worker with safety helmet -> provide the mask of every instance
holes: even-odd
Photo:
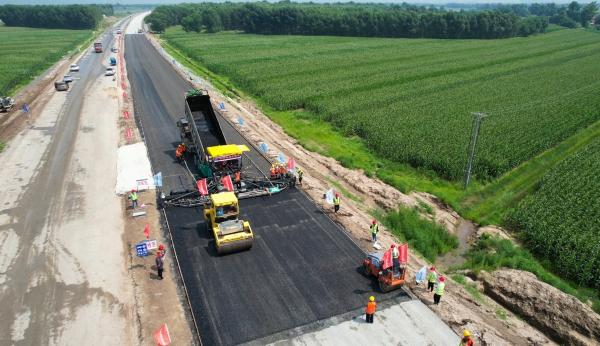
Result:
[[[340,207],[340,197],[338,193],[335,193],[335,196],[333,200],[334,204],[334,212],[337,213],[339,211]]]
[[[434,290],[434,304],[437,305],[439,304],[441,298],[444,293],[445,287],[445,277],[441,276],[440,276],[438,280],[438,282]]]
[[[473,346],[475,345],[473,339],[472,340],[470,331],[465,329],[463,332],[463,338],[462,338],[460,343],[459,346]]]
[[[436,270],[434,266],[433,266],[429,268],[426,278],[428,282],[428,286],[427,289],[431,292],[433,292],[435,283],[437,280],[437,275]]]
[[[372,238],[372,242],[375,243],[377,242],[378,224],[376,220],[374,218],[370,227],[370,230]]]
[[[128,199],[130,199],[132,204],[132,209],[136,209],[138,205],[138,197],[137,193],[135,189],[132,189],[130,195],[129,193]]]
[[[374,314],[376,311],[377,304],[376,304],[374,296],[370,296],[369,299],[365,312],[366,314],[366,322],[369,323],[373,323]]]
[[[179,161],[183,160],[183,157],[187,149],[185,143],[180,143],[182,144],[179,144],[176,150],[176,157]]]

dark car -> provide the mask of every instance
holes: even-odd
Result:
[[[57,91],[65,91],[69,90],[69,84],[64,81],[56,81],[54,84],[56,92]]]
[[[63,77],[63,81],[66,83],[70,83],[73,82],[74,79],[73,78],[71,75],[66,75]]]

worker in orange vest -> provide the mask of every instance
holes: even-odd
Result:
[[[459,346],[473,346],[475,345],[473,339],[471,338],[471,334],[468,330],[464,330],[463,334],[463,338],[462,338],[460,343]]]
[[[235,173],[235,177],[234,179],[236,186],[238,190],[241,189],[241,173],[240,171],[236,171]]]
[[[366,308],[366,322],[369,323],[373,323],[374,314],[376,311],[376,307],[377,305],[375,301],[375,297],[374,296],[370,296],[369,301]]]
[[[185,154],[186,150],[187,149],[185,144],[184,143],[180,143],[182,144],[179,144],[176,150],[176,157],[178,161],[184,160],[183,159],[183,155]]]

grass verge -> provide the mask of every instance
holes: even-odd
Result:
[[[410,248],[417,251],[430,262],[434,262],[437,256],[445,254],[458,246],[458,240],[455,235],[450,235],[443,227],[434,222],[422,218],[416,210],[407,208],[399,208],[398,210],[387,214],[382,217],[383,224],[390,229],[392,233],[402,240],[408,242]]]
[[[484,234],[470,250],[466,254],[467,259],[463,266],[464,269],[470,269],[476,272],[483,270],[491,272],[502,267],[512,268],[527,271],[536,275],[538,279],[547,283],[568,294],[575,296],[584,303],[591,302],[593,310],[600,314],[600,293],[592,289],[578,286],[555,275],[544,265],[535,259],[529,251],[516,245],[512,242],[508,240],[490,236]]]

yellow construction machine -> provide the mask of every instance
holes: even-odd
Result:
[[[248,221],[239,220],[239,206],[237,196],[232,192],[222,192],[210,195],[210,202],[204,210],[204,215],[207,221],[208,228],[212,230],[214,237],[216,250],[219,255],[246,250],[251,248],[253,243],[253,233]]]

